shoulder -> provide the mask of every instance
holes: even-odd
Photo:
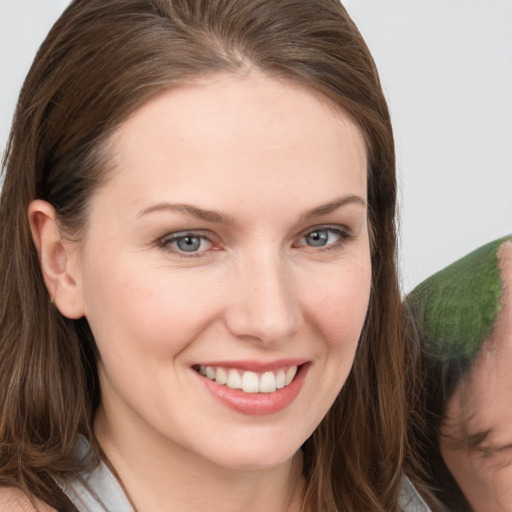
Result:
[[[3,512],[57,512],[56,510],[38,499],[34,498],[34,501],[37,506],[36,510],[30,499],[24,492],[19,489],[12,487],[0,487],[0,510]]]

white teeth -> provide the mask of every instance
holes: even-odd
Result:
[[[277,389],[281,389],[286,386],[285,378],[285,374],[284,370],[279,370],[276,376],[275,383],[276,383],[276,387]]]
[[[200,374],[215,382],[220,385],[225,385],[232,389],[241,389],[247,393],[272,393],[290,384],[293,380],[297,372],[297,366],[292,366],[286,369],[282,368],[276,372],[268,371],[261,374],[251,371],[245,371],[232,368],[228,369],[201,365],[198,370]]]
[[[261,377],[259,384],[259,392],[266,393],[271,393],[276,391],[276,380],[275,376],[273,372],[265,372]]]
[[[257,374],[253,372],[249,371],[244,371],[242,378],[242,390],[247,393],[257,393],[259,390],[259,379]]]
[[[225,385],[227,382],[227,375],[225,370],[221,368],[216,369],[215,380],[218,384],[222,385]]]
[[[242,384],[241,377],[238,371],[234,369],[230,369],[228,374],[227,385],[229,388],[234,389],[240,389],[242,388]]]
[[[297,367],[295,366],[291,366],[286,373],[285,381],[285,385],[289,385],[291,383],[297,372]]]

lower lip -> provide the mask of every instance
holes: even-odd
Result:
[[[277,413],[288,407],[295,399],[302,389],[306,375],[309,369],[309,363],[299,366],[299,370],[291,383],[283,388],[271,393],[246,393],[239,389],[232,389],[224,385],[220,385],[204,376],[197,374],[205,388],[216,398],[232,409],[238,412],[249,415],[268,415]]]

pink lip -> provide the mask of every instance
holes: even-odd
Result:
[[[301,366],[308,362],[308,359],[290,358],[273,361],[246,360],[240,361],[211,361],[198,363],[196,366],[200,366],[220,367],[229,369],[233,368],[245,371],[252,371],[258,373],[263,373],[267,371],[271,371],[293,366]]]
[[[254,415],[267,415],[276,413],[282,411],[292,403],[300,392],[311,364],[307,363],[300,366],[296,375],[292,382],[287,386],[272,393],[246,393],[238,389],[232,389],[224,385],[219,385],[214,381],[202,376],[196,372],[197,376],[208,391],[216,398],[232,409],[243,414]],[[268,363],[258,366],[258,370],[255,370],[255,364],[248,364],[247,370],[252,371],[270,371]],[[297,365],[291,360],[287,360],[288,364],[283,364],[283,359],[276,368]],[[207,363],[208,366],[220,366],[228,369],[225,361],[221,364]],[[245,369],[238,362],[231,367]]]

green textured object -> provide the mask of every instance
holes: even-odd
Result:
[[[471,359],[479,349],[482,343],[491,331],[501,307],[500,300],[502,284],[497,261],[497,251],[503,242],[512,238],[504,237],[479,248],[426,279],[411,292],[407,298],[407,303],[426,342],[426,348],[429,353],[444,360],[459,359]]]

